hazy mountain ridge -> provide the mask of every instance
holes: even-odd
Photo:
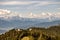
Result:
[[[0,9],[0,16],[1,20],[2,18],[6,20],[8,20],[15,19],[16,21],[16,17],[18,19],[25,18],[38,19],[48,19],[50,21],[59,20],[60,18],[60,13],[48,13],[50,12],[43,13],[45,12],[38,14],[31,13],[25,14],[14,12],[8,10]]]
[[[55,13],[57,14],[51,13],[44,13],[36,14],[30,13],[26,15],[23,15],[20,13],[13,12],[8,10],[0,9],[0,31],[2,27],[2,30],[10,29],[11,27],[11,29],[14,28],[27,28],[32,26],[35,27],[33,26],[37,27],[35,26],[42,27],[46,27],[60,24],[60,15],[59,17],[60,13]]]

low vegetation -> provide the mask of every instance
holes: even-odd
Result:
[[[7,32],[1,35],[0,36],[0,40],[60,40],[60,26],[52,26],[48,28],[40,28],[32,27],[25,30],[21,29],[14,29],[10,30]]]

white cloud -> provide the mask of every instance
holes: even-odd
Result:
[[[4,28],[0,27],[0,30],[4,30],[7,31],[13,29],[15,27],[10,27]]]
[[[47,13],[43,12],[38,14],[36,13],[37,14],[31,13],[25,14],[25,15],[21,17],[26,18],[37,18],[41,19],[50,18],[52,17],[53,19],[53,17],[58,18],[60,18],[60,13],[55,13],[45,12]],[[23,14],[22,13],[22,15],[23,15]]]
[[[56,4],[54,5],[60,4],[60,2],[56,2],[48,1],[38,1],[34,2],[37,3],[31,6],[30,6],[26,8],[31,10],[35,9],[39,9],[36,7],[41,6],[45,6],[50,5],[54,4],[52,5]]]
[[[1,9],[0,10],[0,18],[9,19],[11,19],[13,17],[21,17],[21,14],[14,12],[12,12],[6,9],[7,10]]]
[[[10,11],[5,9],[4,11],[4,9],[0,9],[0,14],[10,13]]]
[[[7,1],[5,2],[0,2],[0,5],[27,5],[32,4],[36,4],[36,6],[42,6],[52,4],[60,4],[60,2],[56,2],[48,1]]]
[[[56,8],[59,9],[60,11],[60,8]]]
[[[35,2],[23,1],[9,1],[7,2],[0,2],[0,5],[26,5],[34,3]]]
[[[43,19],[53,17],[60,18],[60,11],[59,13],[55,13],[45,12],[47,13],[43,12],[38,14],[36,13],[37,14],[33,13],[24,13],[26,14],[12,12],[7,10],[3,11],[4,10],[0,9],[0,18],[9,19],[11,19],[15,17],[19,17],[20,19],[20,17],[27,18],[36,18]],[[6,11],[6,12],[5,13],[5,11]]]

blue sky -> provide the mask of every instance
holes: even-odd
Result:
[[[0,9],[5,9],[10,10],[15,12],[26,13],[32,12],[33,13],[37,13],[48,12],[55,13],[60,12],[60,0],[0,0]]]

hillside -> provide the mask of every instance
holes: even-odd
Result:
[[[45,28],[33,27],[23,30],[24,29],[14,29],[10,30],[7,32],[1,35],[0,36],[0,40],[60,40],[60,26],[52,26],[48,28]]]

